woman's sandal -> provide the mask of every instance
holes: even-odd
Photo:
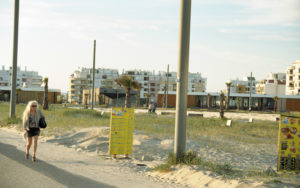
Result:
[[[34,156],[32,156],[32,161],[35,162],[36,161],[36,157]]]
[[[25,158],[28,159],[29,159],[29,154],[25,154]]]

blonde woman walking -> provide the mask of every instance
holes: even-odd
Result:
[[[29,101],[23,113],[23,121],[24,131],[26,131],[27,142],[26,147],[26,153],[25,155],[26,159],[29,159],[29,151],[32,144],[32,139],[33,141],[33,146],[34,148],[32,156],[32,161],[35,162],[36,160],[36,155],[38,140],[38,138],[40,134],[39,121],[41,117],[44,117],[42,113],[38,108],[38,102],[36,101]]]

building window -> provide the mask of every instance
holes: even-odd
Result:
[[[102,78],[103,79],[107,79],[107,75],[103,75]]]
[[[155,88],[151,88],[151,92],[155,92]]]
[[[155,86],[155,83],[150,83],[150,86]]]
[[[144,88],[144,91],[148,91],[148,89],[146,88]]]
[[[134,72],[130,72],[132,71],[128,72],[128,75],[134,75]]]
[[[149,79],[149,77],[144,77],[144,81],[148,81]]]

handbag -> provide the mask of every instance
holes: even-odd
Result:
[[[47,126],[47,124],[44,117],[41,117],[39,121],[39,124],[38,124],[40,128],[46,128]]]

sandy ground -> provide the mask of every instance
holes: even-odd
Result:
[[[281,116],[277,114],[265,114],[253,112],[249,113],[243,113],[231,112],[227,112],[224,114],[226,118],[231,119],[248,119],[252,118],[254,120],[261,120],[276,121],[276,118],[278,118]],[[202,117],[209,118],[219,117],[219,112],[211,112],[203,111],[199,112],[195,111],[187,111],[187,115],[194,114],[200,114],[204,116]],[[160,115],[169,114],[175,114],[175,110],[156,110],[156,114]],[[95,110],[102,112],[111,112],[111,109],[109,108],[95,108]],[[149,110],[143,109],[135,109],[135,113],[147,113],[148,111]]]
[[[198,168],[193,166],[175,166],[169,173],[153,172],[151,169],[157,165],[163,163],[169,153],[173,151],[174,142],[173,139],[163,138],[158,138],[136,131],[134,132],[133,153],[130,160],[112,160],[108,154],[109,140],[109,127],[92,127],[83,129],[75,129],[66,134],[58,134],[51,137],[41,137],[40,141],[43,143],[43,148],[53,148],[57,147],[75,151],[83,156],[88,156],[98,160],[103,160],[110,165],[114,166],[119,171],[130,172],[133,177],[137,174],[149,178],[153,181],[159,182],[162,181],[167,183],[167,187],[248,187],[300,187],[300,176],[296,175],[289,181],[284,183],[276,182],[267,184],[257,180],[243,180],[235,179],[227,180],[215,174]],[[265,170],[269,169],[276,170],[277,158],[277,145],[271,144],[245,145],[219,137],[212,140],[201,136],[197,141],[191,141],[187,140],[187,150],[196,151],[203,159],[214,161],[218,163],[230,163],[235,169],[252,170]],[[247,113],[234,113],[226,112],[225,117],[232,119],[246,119],[253,118],[253,120],[266,120],[275,121],[280,115],[269,114]],[[219,112],[199,112],[189,111],[188,114],[201,114],[205,117],[219,117]],[[175,110],[158,110],[156,114],[173,114]],[[99,108],[94,110],[105,112],[110,112],[111,109]],[[137,109],[134,113],[147,113],[147,110]],[[73,160],[72,156],[68,155],[61,160],[67,161],[69,157]],[[92,166],[80,164],[84,168],[94,168]],[[15,134],[21,134],[14,131]],[[10,131],[14,130],[13,127]]]
[[[265,184],[261,181],[253,180],[241,181],[237,179],[233,180],[227,180],[208,171],[205,171],[194,166],[175,166],[169,173],[153,172],[151,169],[165,160],[168,153],[173,151],[174,140],[170,139],[161,139],[152,137],[141,132],[135,131],[134,136],[133,149],[133,153],[130,160],[112,160],[108,154],[109,140],[109,127],[92,127],[83,129],[75,129],[66,134],[40,138],[41,146],[39,147],[41,157],[45,160],[54,160],[46,157],[44,153],[56,151],[58,149],[63,151],[63,155],[59,155],[54,164],[71,171],[76,171],[76,168],[80,167],[80,174],[87,174],[93,179],[97,180],[97,168],[102,171],[101,165],[105,165],[106,174],[110,174],[116,176],[121,176],[120,179],[124,181],[126,178],[115,172],[123,172],[129,175],[129,179],[133,181],[138,178],[142,177],[142,183],[146,185],[142,187],[223,187],[299,187],[300,185],[295,179],[291,183],[277,183]],[[231,141],[227,141],[221,138],[216,138],[214,141],[202,138],[197,141],[187,141],[187,150],[197,151],[205,160],[211,160],[222,163],[226,162],[231,163],[233,167],[241,169],[258,169],[265,170],[269,168],[276,170],[277,150],[276,146],[263,144],[258,147],[257,145],[251,145],[245,146]],[[74,152],[78,154],[84,161],[84,157],[89,157],[90,163],[78,162],[78,156],[74,158],[74,154],[70,154],[66,151]],[[22,140],[22,135],[12,128],[4,130],[16,135]],[[25,143],[21,141],[21,143],[13,143],[21,150]],[[94,164],[97,161],[101,161],[96,168]],[[294,176],[297,180],[300,176]],[[153,185],[147,181],[154,182]],[[71,164],[67,166],[65,163]],[[113,179],[109,175],[108,178]]]

